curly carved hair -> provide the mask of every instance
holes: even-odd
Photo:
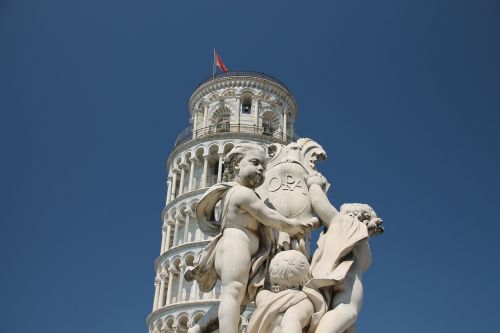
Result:
[[[377,218],[377,214],[375,212],[372,207],[366,204],[356,203],[345,203],[340,208],[340,214],[351,216],[351,217],[356,219],[361,222],[368,221],[374,218]]]
[[[269,275],[272,286],[279,286],[281,291],[288,289],[303,287],[309,279],[309,263],[305,255],[301,252],[294,250],[289,250],[285,251],[282,251],[275,255],[270,264],[269,269]]]
[[[223,181],[230,181],[234,180],[235,176],[235,166],[237,166],[243,157],[250,151],[256,151],[259,153],[264,155],[267,161],[268,156],[267,149],[260,145],[247,143],[243,143],[235,146],[227,153],[224,159],[224,168]]]

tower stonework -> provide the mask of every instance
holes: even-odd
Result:
[[[188,282],[183,278],[186,267],[195,265],[201,252],[211,239],[199,230],[194,212],[196,204],[207,188],[223,180],[223,158],[234,146],[243,143],[256,143],[266,146],[272,143],[289,144],[294,138],[294,123],[297,111],[297,106],[294,97],[286,86],[278,80],[265,74],[250,72],[231,72],[212,77],[202,82],[194,91],[189,101],[190,126],[178,136],[173,150],[168,159],[167,166],[168,173],[166,203],[162,213],[161,244],[160,256],[156,259],[154,265],[155,273],[153,311],[146,319],[149,333],[184,332],[196,322],[217,302],[222,291],[219,282],[210,293],[204,293],[199,290],[196,281]],[[245,332],[253,308],[249,305],[241,317],[240,331]]]

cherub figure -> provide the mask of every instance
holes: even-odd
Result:
[[[238,331],[241,308],[254,299],[257,292],[264,287],[265,273],[265,263],[268,258],[271,247],[272,228],[294,234],[303,233],[312,227],[313,221],[301,223],[296,220],[287,218],[265,205],[254,190],[263,183],[268,151],[262,147],[254,144],[243,144],[234,147],[225,158],[224,181],[231,181],[215,185],[206,192],[199,202],[196,208],[197,221],[201,230],[210,234],[217,234],[211,243],[205,248],[196,267],[186,271],[185,278],[189,281],[196,279],[201,291],[208,292],[213,288],[218,278],[223,286],[218,309],[212,309],[201,322],[191,328],[189,332],[202,332],[213,328],[216,311],[218,315],[220,333],[233,333]],[[221,201],[220,222],[214,220],[214,206]]]
[[[271,261],[269,268],[269,275],[272,291],[266,290],[260,291],[256,298],[256,308],[250,320],[247,333],[301,333],[308,328],[308,332],[314,332],[322,315],[326,312],[326,305],[320,293],[304,286],[309,279],[309,263],[304,254],[295,250],[288,250],[277,253]]]
[[[311,263],[311,269],[312,279],[308,282],[307,286],[320,289],[324,296],[330,310],[322,318],[315,333],[354,333],[356,320],[361,308],[363,298],[362,273],[367,270],[371,262],[371,254],[368,242],[368,236],[383,233],[382,222],[371,207],[365,204],[345,204],[341,206],[340,213],[331,205],[323,189],[326,179],[318,173],[313,173],[307,180],[314,208],[326,230],[320,236],[317,249],[314,254]]]

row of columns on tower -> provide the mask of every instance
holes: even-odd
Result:
[[[202,110],[194,110],[193,115],[193,125],[192,130],[194,134],[193,137],[196,138],[200,129],[207,129],[209,125],[209,121],[208,116],[209,106],[205,105]],[[260,100],[255,100],[257,101],[252,102],[251,112],[254,116],[253,117],[253,122],[258,126],[259,122],[260,104]],[[283,140],[285,137],[288,133],[288,110],[287,112],[284,107],[281,110],[282,118],[282,124]],[[238,112],[233,112],[238,118],[232,122],[236,121],[237,124],[240,124],[241,111],[241,101],[239,98],[238,105]],[[293,133],[293,121],[290,127],[291,133]],[[201,127],[200,124],[200,116],[203,117],[202,120]]]
[[[161,273],[157,276],[154,283],[155,289],[153,307],[153,311],[168,305],[187,301],[216,299],[220,296],[222,289],[220,283],[217,283],[215,287],[210,292],[206,293],[201,292],[196,281],[189,282],[185,281],[184,276],[186,265],[181,264],[177,267],[171,265],[166,269],[162,269]]]
[[[190,158],[188,162],[181,163],[178,168],[172,169],[168,177],[167,184],[167,189],[166,204],[183,194],[197,189],[206,187],[222,181],[222,166],[224,154],[219,152],[218,157],[218,168],[217,177],[210,177],[208,173],[209,159],[209,155],[203,155],[203,167],[201,177],[198,181],[194,178],[195,170],[195,165],[200,164],[198,158],[194,157]],[[187,178],[187,184],[185,183]]]
[[[187,243],[208,240],[209,236],[205,234],[197,227],[196,222],[195,215],[192,209],[186,208],[183,215],[180,211],[165,221],[162,227],[162,237],[160,255],[166,252],[172,248]]]
[[[163,318],[160,318],[153,323],[149,328],[149,333],[184,333],[197,322],[205,316],[205,311],[201,310],[198,310],[193,313],[190,313],[191,311],[181,308],[180,313],[174,313],[170,314]],[[240,316],[240,328],[239,332],[246,333],[251,314],[245,313]]]

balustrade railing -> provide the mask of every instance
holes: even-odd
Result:
[[[182,131],[178,136],[175,143],[175,147],[192,139],[212,135],[223,133],[244,133],[268,136],[288,142],[296,141],[299,137],[295,135],[291,136],[281,131],[275,130],[269,127],[265,127],[254,125],[230,124],[224,124],[212,125],[198,129],[194,131],[189,127]]]

